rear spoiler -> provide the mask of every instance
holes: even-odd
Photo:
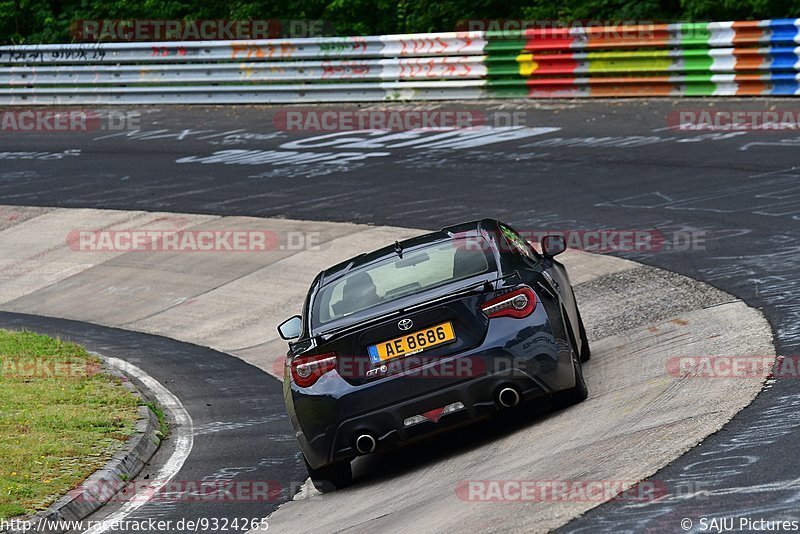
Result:
[[[480,288],[484,291],[488,291],[494,289],[496,283],[502,280],[520,276],[518,272],[514,272],[491,279],[487,279],[450,291],[440,294],[432,298],[427,298],[423,301],[405,307],[394,311],[366,318],[356,323],[318,333],[315,337],[319,337],[325,342],[363,327],[407,312],[437,302],[447,300],[454,297],[471,293]]]

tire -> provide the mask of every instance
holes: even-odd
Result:
[[[581,363],[584,363],[590,360],[591,355],[591,351],[584,324],[580,315],[578,312],[579,328],[579,333],[581,342],[580,359]]]
[[[576,382],[575,386],[569,389],[555,393],[553,396],[553,406],[558,409],[564,408],[575,405],[585,400],[588,396],[588,389],[583,376],[582,365],[574,355],[573,357],[573,364],[576,378]],[[572,354],[575,355],[574,349]]]
[[[350,461],[343,461],[330,464],[318,469],[314,469],[305,461],[308,472],[312,482],[315,488],[322,493],[325,493],[346,487],[352,483],[352,470]]]

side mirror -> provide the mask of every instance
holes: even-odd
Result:
[[[541,244],[543,255],[551,258],[565,251],[566,249],[566,242],[563,235],[547,235],[542,238]]]
[[[300,336],[302,327],[302,318],[298,314],[281,323],[277,328],[282,339],[287,340],[295,339]]]

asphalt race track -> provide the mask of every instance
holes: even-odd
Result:
[[[119,132],[0,134],[0,204],[151,210],[220,215],[246,215],[377,224],[434,229],[455,221],[483,216],[499,217],[522,229],[550,230],[641,229],[659,231],[667,240],[659,250],[622,253],[624,257],[684,274],[720,288],[763,310],[773,327],[779,355],[797,355],[800,330],[800,259],[799,134],[792,132],[681,132],[667,129],[667,114],[679,109],[797,109],[797,104],[787,100],[730,101],[685,101],[483,104],[480,109],[498,113],[524,111],[524,127],[453,134],[275,132],[270,108],[186,108],[142,109],[140,130]],[[681,518],[738,514],[775,519],[796,517],[800,495],[800,467],[796,460],[800,414],[796,378],[778,378],[719,432],[657,474],[659,480],[693,488],[684,495],[656,502],[606,503],[565,526],[564,531],[668,529],[676,532]],[[93,335],[106,335],[90,326],[44,322],[44,331],[62,327],[93,349]],[[270,479],[293,480],[303,475],[294,458],[282,471],[269,471]],[[263,386],[280,406],[278,384]],[[270,431],[289,432],[283,419]],[[200,420],[226,420],[222,411]],[[250,451],[245,466],[256,462],[257,451]],[[267,375],[250,379],[268,384]]]

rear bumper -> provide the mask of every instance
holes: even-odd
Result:
[[[433,392],[418,396],[408,401],[381,408],[341,422],[335,431],[329,454],[332,461],[346,460],[355,457],[357,453],[353,445],[354,437],[360,434],[369,433],[377,440],[376,451],[386,450],[461,424],[481,419],[501,409],[496,399],[499,391],[504,387],[512,386],[521,394],[523,401],[527,401],[548,396],[544,388],[531,377],[521,372],[511,375],[498,375],[481,377]],[[403,422],[412,416],[419,415],[434,408],[440,408],[457,402],[463,403],[464,408],[444,415],[437,421],[428,420],[406,427]],[[318,451],[324,455],[326,451]]]

